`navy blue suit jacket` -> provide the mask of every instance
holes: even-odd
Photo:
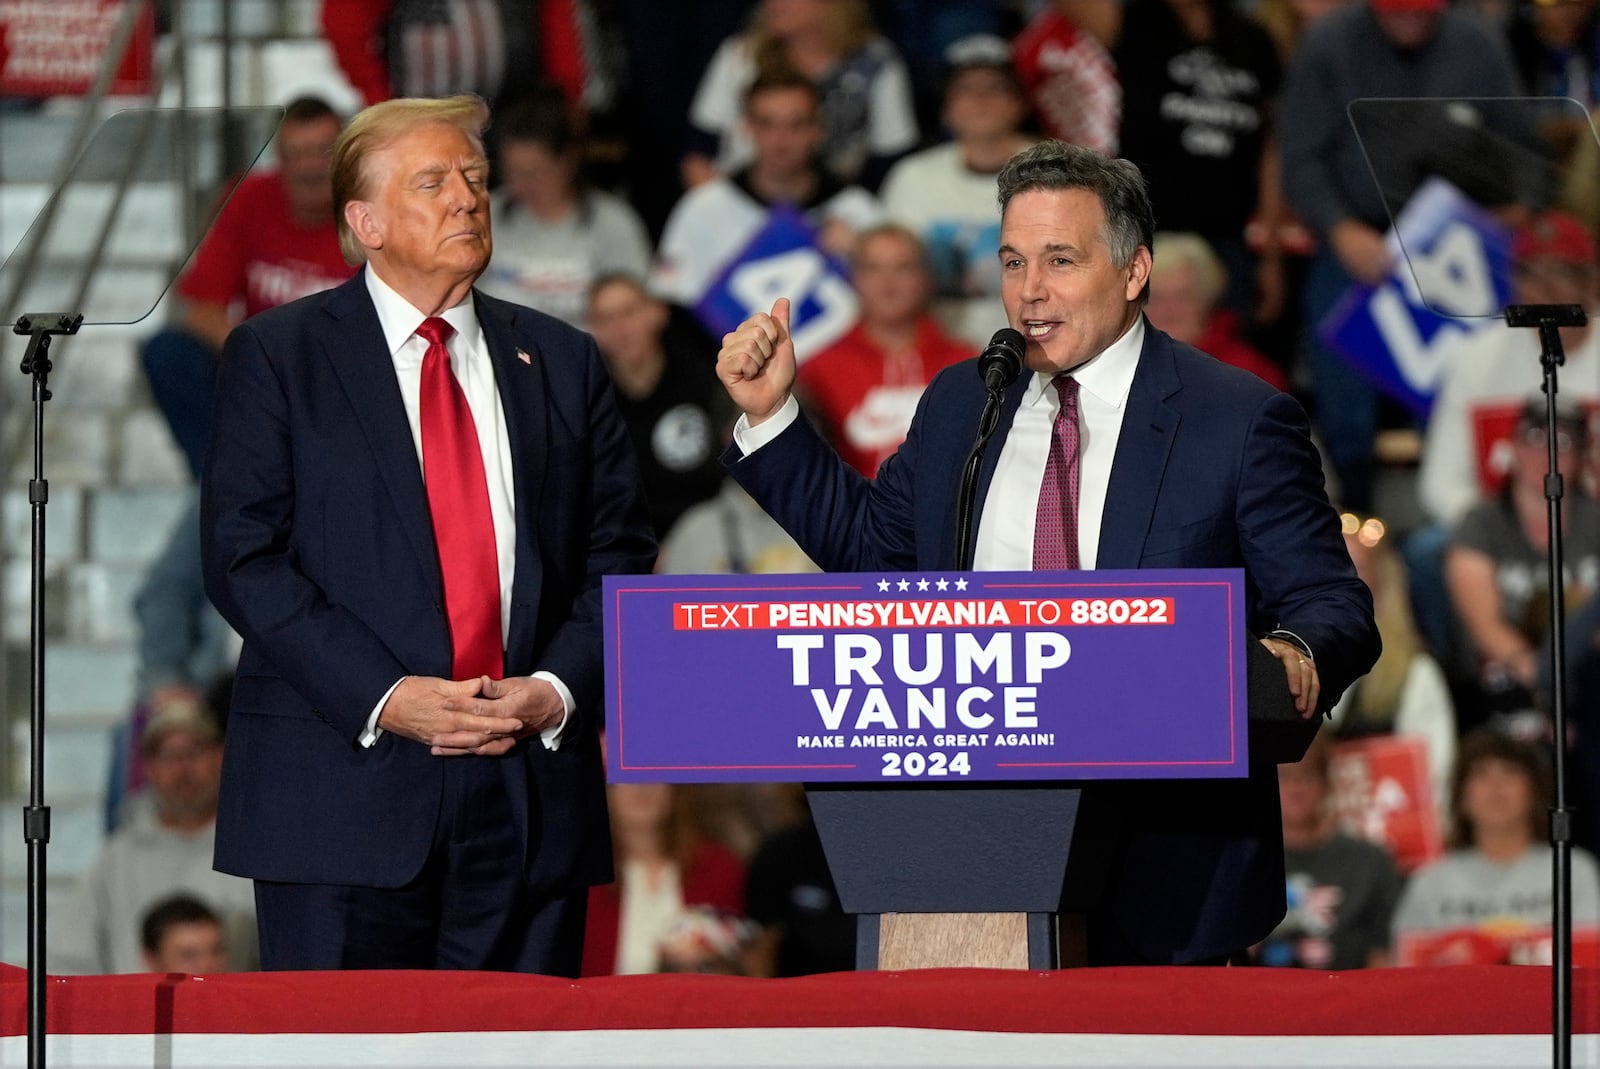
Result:
[[[203,564],[208,595],[244,639],[227,735],[216,843],[217,868],[244,876],[279,881],[397,887],[419,873],[434,832],[445,760],[497,760],[527,842],[524,869],[537,891],[556,893],[610,880],[611,858],[597,730],[602,705],[601,576],[650,569],[656,551],[642,504],[633,453],[592,338],[546,315],[474,293],[506,420],[515,484],[516,553],[505,667],[507,677],[547,669],[568,685],[577,702],[556,752],[528,739],[502,758],[437,758],[420,744],[387,732],[369,749],[357,743],[372,709],[395,681],[407,674],[450,677],[452,659],[437,553],[420,465],[391,360],[363,272],[337,288],[259,314],[231,333],[220,362],[214,428],[202,488]]]
[[[1320,463],[1299,404],[1251,376],[1147,326],[1114,457],[1101,528],[1096,567],[1105,569],[1242,567],[1246,573],[1248,626],[1257,635],[1282,627],[1304,638],[1315,655],[1326,708],[1376,661],[1379,647],[1370,594],[1355,572],[1324,489]],[[1285,912],[1285,889],[1275,768],[1266,765],[1244,780],[1159,782],[1096,787],[1096,812],[1113,815],[1121,827],[1104,910],[1128,944],[1150,961],[1179,963],[1227,955],[1265,937]],[[954,519],[961,473],[986,396],[972,360],[943,371],[927,388],[904,444],[870,482],[844,465],[803,418],[748,458],[731,453],[733,474],[825,571],[948,569],[955,565]],[[1026,374],[1008,390],[998,428],[986,451],[978,492],[980,523],[994,469],[1030,377]]]

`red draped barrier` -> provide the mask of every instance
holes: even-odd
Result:
[[[142,1057],[124,1062],[81,1037],[201,1036],[259,1043],[264,1036],[327,1037],[389,1037],[428,1033],[560,1033],[578,1051],[585,1033],[612,1046],[653,1036],[711,1030],[813,1030],[820,1036],[876,1035],[875,1030],[990,1034],[1002,1050],[1005,1037],[1114,1037],[1131,1050],[1129,1037],[1292,1037],[1352,1037],[1393,1045],[1405,1037],[1533,1037],[1523,1049],[1536,1058],[1550,1025],[1550,973],[1546,968],[1491,966],[1328,973],[1258,969],[1111,969],[1044,972],[969,970],[842,974],[785,980],[695,976],[620,977],[580,981],[486,973],[261,973],[200,977],[150,975],[52,978],[48,987],[51,1035],[78,1038],[62,1064],[151,1064]],[[25,972],[0,965],[0,1037],[0,1064],[13,1064],[26,1028]],[[1575,976],[1575,1026],[1583,1052],[1575,1064],[1593,1064],[1600,1023],[1600,975],[1579,969]],[[570,1054],[535,1064],[598,1064]],[[199,1053],[154,1064],[205,1064]],[[1198,1057],[1193,1064],[1228,1064]]]

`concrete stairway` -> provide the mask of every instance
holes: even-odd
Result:
[[[66,894],[102,846],[113,728],[124,721],[136,698],[136,634],[131,604],[147,566],[164,544],[190,489],[186,468],[149,396],[138,362],[137,344],[167,321],[170,305],[166,299],[141,323],[85,327],[77,337],[55,341],[51,400],[45,410],[46,475],[49,479],[45,787],[54,822],[48,856],[50,929],[73,923],[61,910]],[[0,960],[20,965],[26,961],[26,852],[20,821],[29,788],[30,507],[27,499],[33,419],[29,380],[18,371],[25,340],[0,333],[0,442],[14,444],[12,453],[0,452],[0,696]],[[237,105],[280,104],[301,93],[318,92],[347,114],[360,105],[316,32],[319,0],[232,0],[235,42],[226,66],[218,39],[223,0],[179,0],[187,45],[188,105],[217,107],[226,69]],[[89,321],[136,318],[161,293],[183,257],[178,191],[172,182],[135,181],[114,238],[81,310]],[[69,138],[75,101],[48,101],[38,108],[0,107],[0,259],[9,253],[48,196],[50,176]],[[43,273],[67,272],[81,262],[110,186],[91,182],[76,193]],[[201,183],[215,180],[215,144],[197,153],[196,176]],[[105,112],[150,105],[148,100],[106,102]],[[176,107],[177,90],[170,86],[157,103]]]

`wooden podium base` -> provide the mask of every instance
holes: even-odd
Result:
[[[1046,969],[1081,963],[1081,926],[1068,923],[1078,918],[1062,917],[1062,947],[1057,947],[1055,918],[1048,914],[1014,913],[887,913],[859,917],[862,938],[867,945],[860,947],[858,967],[890,971],[911,969],[967,967],[1017,969]]]
[[[888,913],[880,915],[878,968],[882,970],[952,967],[1027,969],[1027,913],[958,914]]]

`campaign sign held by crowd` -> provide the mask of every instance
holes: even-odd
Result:
[[[752,314],[768,311],[779,296],[792,299],[791,327],[798,360],[802,361],[840,339],[856,321],[859,304],[845,265],[820,247],[818,234],[797,210],[780,206],[772,211],[769,219],[734,260],[725,267],[693,311],[709,333],[718,336],[731,331]]]
[[[1427,417],[1453,351],[1467,335],[1493,322],[1511,300],[1509,235],[1503,225],[1441,178],[1429,178],[1407,203],[1389,236],[1396,263],[1393,276],[1375,288],[1355,284],[1318,327],[1323,340],[1421,420]]]
[[[782,575],[605,577],[608,767],[611,782],[860,781],[877,782],[1238,777],[1248,773],[1243,573],[1220,570],[981,573],[941,572]]]
[[[1330,771],[1333,810],[1343,831],[1385,847],[1402,873],[1408,874],[1443,854],[1444,841],[1428,766],[1425,740],[1418,735],[1381,735],[1340,741],[1334,748]]]

